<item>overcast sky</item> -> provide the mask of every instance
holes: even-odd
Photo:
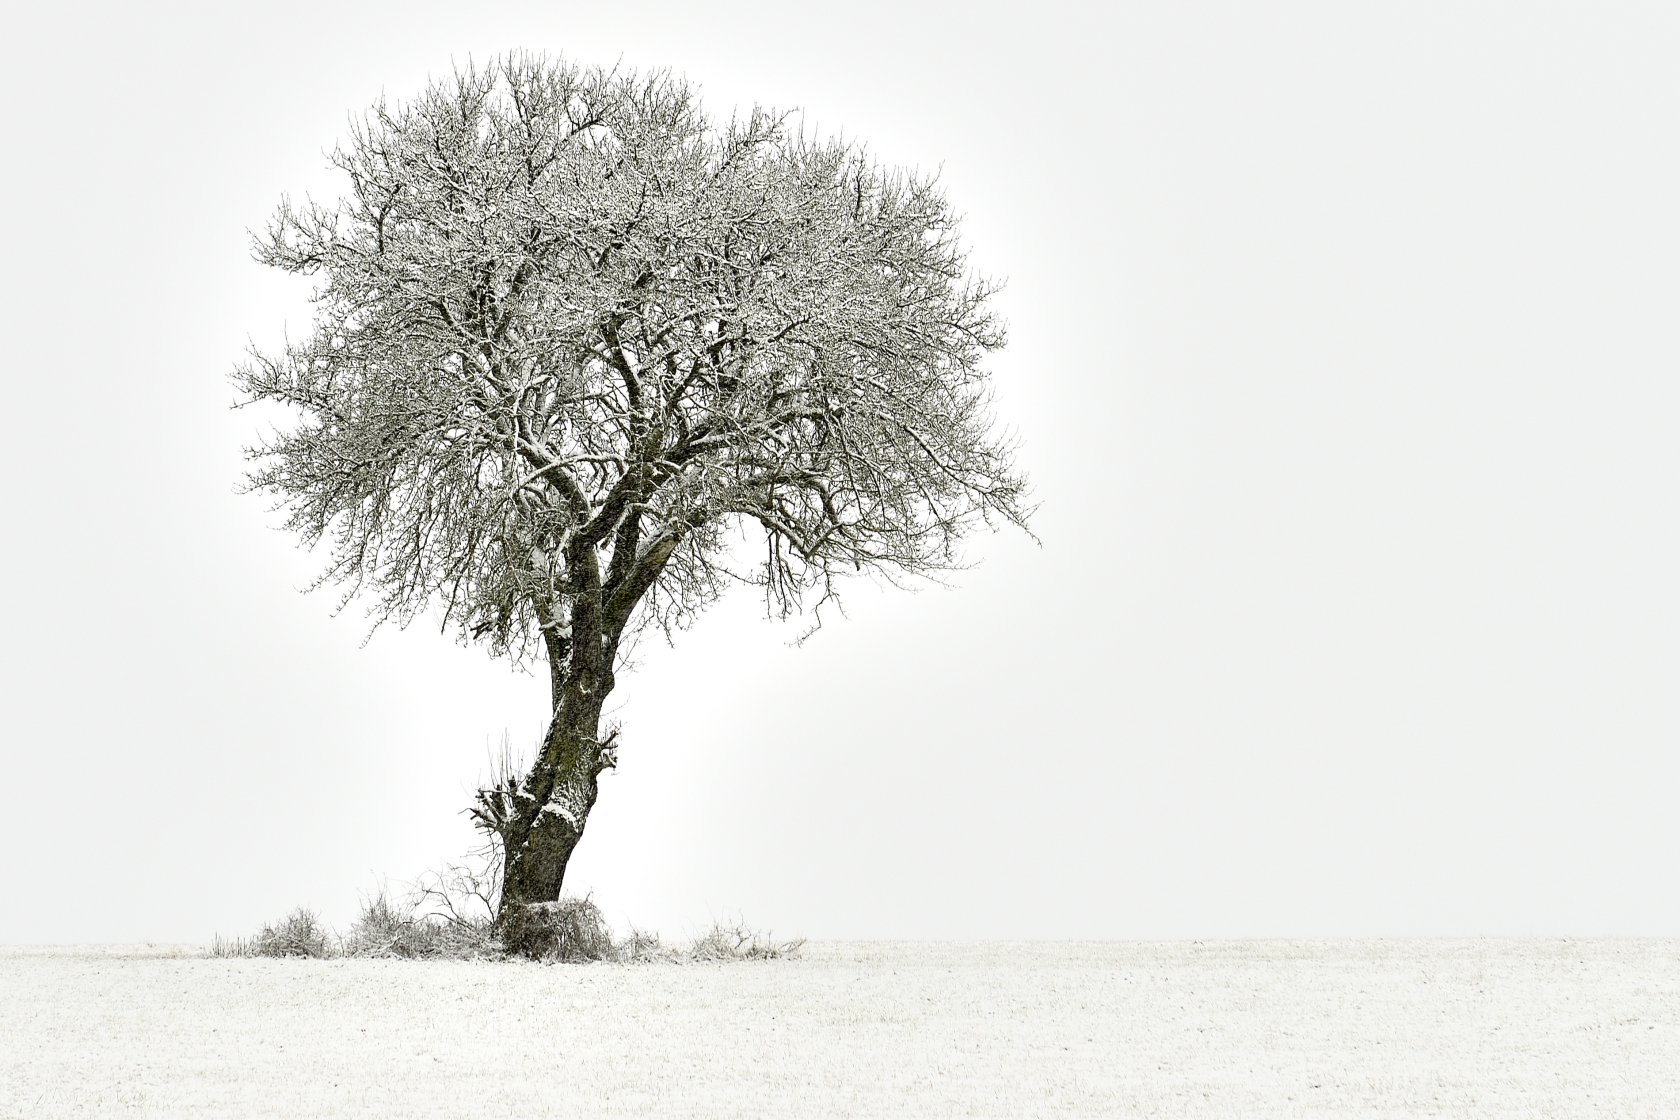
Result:
[[[4,340],[0,582],[0,942],[209,939],[309,905],[343,925],[363,893],[459,857],[475,840],[460,812],[503,732],[527,749],[542,728],[547,686],[440,634],[435,623],[368,635],[362,608],[300,590],[317,568],[258,497],[235,493],[256,418],[233,410],[227,374],[245,347],[306,330],[308,289],[251,262],[248,238],[285,192],[338,196],[323,154],[379,95],[405,99],[455,64],[518,47],[687,75],[717,116],[762,102],[863,141],[881,161],[941,172],[977,267],[1000,279],[1012,344],[993,360],[998,409],[1035,484],[1041,547],[1015,531],[975,538],[956,585],[910,593],[858,583],[839,617],[801,649],[748,592],[725,600],[672,648],[652,642],[613,698],[624,744],[567,879],[615,921],[680,936],[720,915],[807,937],[1160,937],[1680,933],[1680,441],[1679,11],[1672,4],[1038,4],[410,3],[8,5],[0,20]]]

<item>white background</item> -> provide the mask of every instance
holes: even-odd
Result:
[[[744,593],[620,680],[625,742],[567,882],[624,921],[678,936],[720,915],[808,937],[1169,937],[1448,934],[1680,934],[1677,271],[1680,18],[1669,4],[924,4],[900,2],[818,6],[672,3],[9,5],[0,25],[0,328],[0,942],[204,939],[311,905],[344,924],[361,893],[459,856],[474,840],[459,811],[504,729],[525,746],[540,732],[546,688],[423,625],[366,637],[359,606],[332,617],[332,593],[298,594],[316,568],[257,497],[235,493],[254,426],[225,379],[244,346],[306,329],[307,290],[250,262],[248,238],[286,191],[337,197],[323,154],[381,92],[403,99],[456,63],[518,46],[688,75],[717,115],[761,101],[864,140],[882,161],[941,171],[979,268],[1002,279],[1012,345],[994,361],[999,409],[1035,482],[1041,548],[1016,532],[975,539],[958,587],[908,594],[859,583],[842,618],[798,650]]]

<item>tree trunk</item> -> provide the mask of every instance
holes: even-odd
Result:
[[[610,764],[610,745],[603,747],[597,742],[598,718],[590,720],[587,729],[565,727],[557,715],[540,756],[522,785],[521,810],[504,838],[505,861],[499,921],[504,920],[510,908],[530,903],[558,901],[569,859],[579,840],[597,798],[599,772]]]
[[[539,611],[550,669],[553,717],[540,754],[514,792],[498,801],[495,826],[502,839],[504,861],[502,891],[496,923],[511,951],[528,952],[518,935],[542,904],[558,902],[569,858],[580,840],[598,794],[598,775],[616,764],[616,730],[600,739],[600,712],[615,683],[613,670],[619,641],[637,603],[658,578],[680,538],[670,533],[638,553],[638,513],[625,513],[614,531],[614,564],[608,584],[603,587],[595,538],[578,535],[568,548],[566,567],[570,601],[563,626],[552,606]],[[625,502],[635,498],[635,491],[625,491]]]
[[[615,737],[600,741],[600,711],[615,682],[610,666],[617,642],[589,641],[597,656],[588,659],[565,638],[554,638],[549,647],[554,713],[539,755],[520,783],[501,835],[504,859],[502,890],[496,925],[506,934],[519,925],[516,920],[529,905],[558,901],[569,860],[579,841],[597,797],[599,773],[615,765]]]

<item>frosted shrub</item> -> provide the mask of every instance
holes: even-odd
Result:
[[[527,904],[510,911],[502,930],[502,942],[508,952],[539,960],[597,961],[618,959],[619,953],[600,909],[588,898]]]
[[[499,955],[500,950],[491,933],[488,921],[448,921],[436,916],[416,916],[412,906],[394,906],[386,894],[382,893],[364,904],[360,915],[343,942],[342,951],[344,956],[467,959]]]
[[[246,957],[324,957],[332,955],[331,938],[313,911],[300,907],[277,923],[265,924],[260,932],[252,938],[223,939],[218,934],[212,946],[212,955]]]
[[[726,925],[717,921],[712,929],[693,942],[687,954],[690,959],[698,961],[723,960],[752,960],[783,959],[797,957],[804,943],[802,938],[777,943],[768,935],[749,930],[742,924]]]

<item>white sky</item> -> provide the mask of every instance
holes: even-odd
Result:
[[[741,595],[621,681],[624,746],[567,878],[614,919],[678,936],[718,915],[813,937],[1170,937],[1449,934],[1680,934],[1678,380],[1680,11],[1668,4],[849,4],[845,5],[549,3],[9,5],[0,20],[4,359],[0,504],[0,942],[209,938],[312,904],[340,924],[382,876],[397,885],[473,842],[460,810],[504,729],[523,746],[539,733],[547,687],[419,625],[366,644],[362,613],[298,591],[315,569],[258,498],[234,494],[254,418],[233,411],[226,375],[245,344],[305,329],[303,290],[250,262],[247,239],[285,191],[337,197],[322,154],[382,91],[401,99],[458,60],[519,47],[686,73],[716,114],[761,101],[862,139],[885,161],[942,170],[978,267],[1002,278],[1012,345],[994,361],[999,407],[1037,487],[1039,548],[1017,533],[977,538],[958,588],[908,594],[861,583],[834,624],[801,650]]]

